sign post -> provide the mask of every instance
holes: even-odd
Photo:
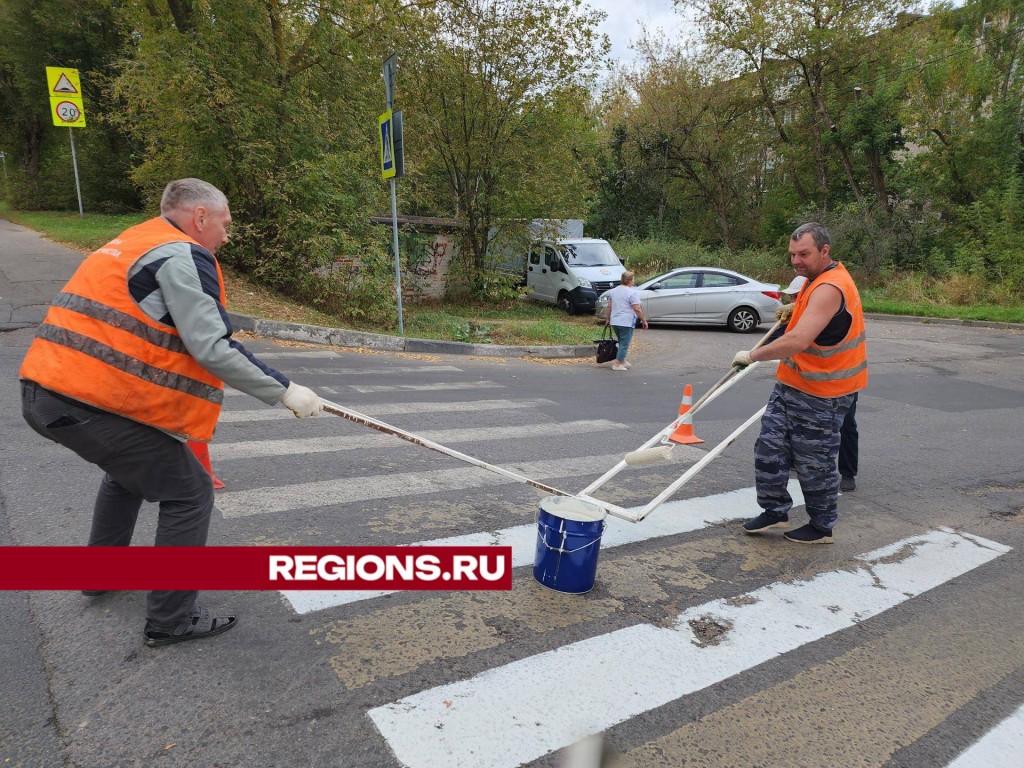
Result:
[[[393,237],[393,246],[396,282],[398,324],[398,336],[404,336],[404,327],[402,303],[401,274],[397,213],[396,178],[401,164],[396,157],[395,115],[393,111],[393,97],[395,73],[396,54],[392,54],[385,60],[382,71],[385,83],[386,110],[378,120],[379,134],[381,145],[380,160],[382,179],[389,179],[391,200]]]
[[[64,67],[45,67],[46,71],[53,124],[58,127],[68,127],[69,131],[77,197],[80,217],[84,216],[73,128],[86,128],[85,114],[78,70]]]

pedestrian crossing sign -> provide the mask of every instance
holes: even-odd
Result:
[[[393,131],[393,115],[391,110],[387,110],[379,117],[380,161],[382,180],[396,177],[395,151]]]
[[[46,67],[46,72],[51,110],[51,118],[54,125],[59,127],[84,128],[86,125],[80,78],[77,69],[62,67]]]

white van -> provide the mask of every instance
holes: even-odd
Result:
[[[605,239],[580,238],[536,242],[530,249],[526,273],[526,285],[530,298],[554,304],[569,314],[594,313],[597,297],[602,293],[618,285],[625,268],[610,244]]]

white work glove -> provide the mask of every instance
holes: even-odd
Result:
[[[793,313],[794,307],[793,303],[792,304],[784,305],[778,308],[775,313],[775,319],[783,323],[788,323]]]
[[[732,362],[732,366],[737,366],[743,368],[747,367],[753,363],[749,351],[738,351],[736,354]]]
[[[320,398],[309,388],[291,382],[283,396],[280,402],[288,408],[299,418],[315,416],[322,412],[323,406]]]

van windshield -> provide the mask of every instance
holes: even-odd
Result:
[[[559,246],[568,263],[573,266],[620,266],[620,261],[611,246],[605,242],[592,242],[590,243],[564,243]]]

